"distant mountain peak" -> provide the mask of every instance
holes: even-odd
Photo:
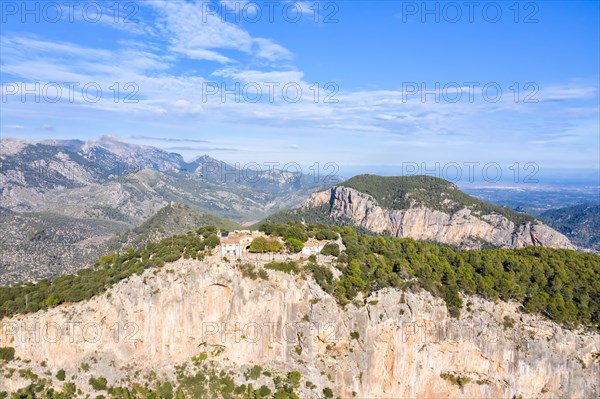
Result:
[[[88,150],[94,147],[101,147],[115,154],[120,156],[128,154],[134,152],[147,151],[153,149],[153,147],[143,145],[127,143],[113,136],[108,135],[104,135],[95,140],[90,140],[85,143],[84,150]]]
[[[84,145],[85,141],[77,139],[49,139],[41,141],[42,144],[56,146],[65,146]]]
[[[28,146],[34,144],[34,142],[29,140],[13,138],[8,137],[6,138],[0,138],[0,155],[2,156],[13,155],[18,153]]]
[[[206,154],[196,157],[193,162],[200,164],[205,163],[222,163],[223,161],[218,160]]]

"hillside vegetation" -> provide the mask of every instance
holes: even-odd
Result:
[[[304,272],[312,275],[325,291],[336,297],[341,305],[356,299],[360,292],[365,298],[372,292],[388,287],[403,289],[424,289],[444,299],[452,315],[459,316],[463,303],[461,294],[480,295],[491,300],[518,301],[526,312],[543,314],[552,320],[570,327],[585,326],[600,329],[600,256],[567,250],[532,247],[517,250],[499,249],[464,251],[405,238],[392,238],[358,233],[350,227],[335,227],[331,230],[323,225],[304,225],[297,222],[286,225],[265,224],[261,229],[271,235],[282,235],[302,241],[310,237],[333,239],[340,233],[345,247],[333,264],[342,272],[340,278],[335,280],[329,267],[317,264],[315,257],[301,270],[297,265],[287,264],[282,267],[270,267],[276,270]],[[203,259],[205,248],[215,248],[219,243],[216,227],[208,226],[193,232],[164,239],[138,250],[131,248],[123,253],[100,257],[94,268],[81,270],[78,274],[11,287],[0,287],[0,318],[54,307],[64,302],[79,302],[104,292],[119,281],[150,268],[161,267],[182,257]]]
[[[339,186],[347,187],[369,195],[382,207],[394,210],[401,210],[421,206],[451,214],[456,212],[466,207],[471,209],[473,213],[478,216],[493,214],[501,215],[514,223],[515,227],[528,223],[539,223],[532,215],[517,212],[508,208],[494,205],[470,196],[459,190],[457,186],[445,180],[428,176],[402,176],[388,177],[373,175],[358,175],[340,184]],[[263,223],[287,223],[297,220],[303,220],[308,223],[324,223],[332,225],[344,226],[349,225],[364,232],[367,231],[357,226],[352,220],[338,217],[334,221],[330,216],[330,204],[324,204],[320,206],[311,206],[281,211],[271,215],[255,225],[256,227]]]
[[[0,287],[0,319],[19,313],[29,313],[54,307],[65,302],[78,302],[86,300],[104,292],[113,285],[134,274],[140,274],[148,268],[162,267],[166,263],[176,261],[182,257],[196,259],[204,259],[206,248],[215,248],[219,243],[219,239],[215,233],[217,229],[213,226],[207,226],[186,234],[169,237],[138,250],[131,248],[120,254],[116,253],[104,256],[97,260],[94,267],[80,270],[75,275],[66,275],[50,280],[43,280],[34,284],[30,282],[20,285],[8,287]]]
[[[196,229],[200,226],[214,226],[227,231],[239,229],[240,225],[235,222],[213,215],[201,213],[192,209],[188,205],[177,203],[173,203],[161,209],[155,214],[139,226],[118,237],[119,244],[128,246],[139,247],[153,241],[157,241],[168,236],[185,233]]]
[[[131,226],[125,223],[111,220],[89,219],[44,212],[34,213],[18,213],[0,209],[0,238],[2,236],[0,264],[0,285],[14,284],[21,281],[41,279],[56,276],[64,273],[73,273],[80,267],[102,255],[111,251],[114,244],[112,240],[119,234],[125,233]]]
[[[387,287],[408,288],[412,286],[422,288],[444,299],[451,313],[458,316],[463,305],[460,293],[482,296],[491,300],[518,301],[526,312],[543,314],[554,321],[572,327],[583,325],[600,329],[600,256],[568,250],[539,247],[529,247],[521,249],[456,250],[451,248],[417,241],[407,238],[394,238],[359,234],[349,227],[340,229],[346,249],[338,258],[342,272],[339,282],[328,281],[326,286],[343,303],[354,299],[359,292],[366,294]]]

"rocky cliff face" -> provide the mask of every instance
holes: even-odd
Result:
[[[315,193],[305,202],[304,207],[309,208],[315,207],[328,208],[330,216],[335,219],[347,219],[358,225],[376,233],[388,232],[397,237],[409,237],[419,240],[428,240],[471,248],[478,248],[485,242],[508,248],[518,248],[535,245],[557,248],[575,249],[567,237],[543,224],[528,223],[518,226],[504,216],[496,214],[480,215],[468,208],[464,208],[452,214],[420,206],[399,210],[383,208],[370,196],[351,188],[338,186],[328,190]]]
[[[170,378],[174,375],[174,366],[203,351],[225,368],[238,371],[251,364],[284,371],[299,370],[305,380],[316,384],[313,389],[302,384],[299,390],[302,398],[322,398],[322,389],[330,386],[336,397],[381,398],[482,397],[590,398],[600,396],[600,383],[596,377],[600,371],[600,334],[570,332],[536,316],[519,314],[513,304],[488,302],[478,298],[465,298],[468,307],[459,320],[450,317],[442,301],[422,292],[381,291],[366,299],[363,305],[351,304],[342,309],[310,279],[269,271],[269,281],[245,278],[229,264],[180,260],[157,271],[150,270],[121,282],[108,292],[85,303],[61,306],[52,310],[3,320],[0,346],[14,346],[18,359],[4,367],[30,368],[42,375],[41,361],[53,376],[62,367],[84,393],[93,391],[88,384],[90,376],[105,376],[111,385],[140,378],[134,371],[151,370]],[[0,378],[0,391],[12,391],[29,383],[15,372],[12,378]],[[81,366],[85,363],[91,366],[90,371]]]

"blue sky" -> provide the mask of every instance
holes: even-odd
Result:
[[[31,2],[2,2],[1,66],[2,96],[1,136],[37,139],[56,138],[94,139],[107,134],[130,142],[153,145],[182,154],[189,159],[204,153],[231,162],[295,161],[303,165],[334,162],[347,171],[384,171],[392,174],[406,163],[496,163],[504,165],[535,163],[542,171],[596,171],[599,167],[599,50],[599,2],[480,2],[473,10],[459,2],[319,1],[254,3],[246,1],[206,2],[145,1],[113,3],[87,2],[73,9],[61,3]],[[220,85],[234,91],[239,84],[238,96],[220,96]],[[94,87],[101,87],[103,95],[96,100]],[[34,94],[22,96],[23,88],[38,94],[38,103]],[[86,98],[81,90],[84,85],[90,90]],[[430,91],[423,98],[421,87]]]

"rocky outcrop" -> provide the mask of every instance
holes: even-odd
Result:
[[[419,240],[428,240],[470,248],[477,248],[486,243],[508,248],[518,248],[535,245],[557,248],[575,249],[567,237],[543,224],[529,222],[517,226],[505,217],[496,213],[488,214],[480,214],[467,207],[453,213],[448,213],[421,206],[411,207],[407,209],[395,210],[382,207],[370,196],[351,188],[339,186],[328,190],[315,193],[305,202],[304,207],[328,209],[329,216],[335,220],[346,219],[359,226],[376,233],[388,232],[397,237],[409,237]]]
[[[3,320],[0,346],[13,346],[19,359],[9,363],[6,367],[32,368],[42,375],[41,363],[50,369],[46,375],[53,375],[62,367],[84,393],[93,393],[87,382],[91,376],[105,376],[110,386],[124,380],[136,382],[138,370],[154,370],[159,375],[173,378],[176,365],[205,350],[223,367],[238,371],[251,363],[282,371],[299,370],[305,381],[310,381],[317,387],[312,389],[302,384],[299,390],[302,398],[319,398],[324,387],[331,387],[336,397],[381,398],[472,398],[555,397],[588,398],[600,396],[599,372],[600,334],[569,331],[540,317],[518,313],[516,304],[489,302],[476,297],[464,298],[468,308],[458,320],[450,317],[443,302],[424,292],[381,291],[366,299],[363,305],[351,304],[342,309],[310,279],[269,271],[269,281],[245,278],[230,265],[188,260],[181,260],[158,270],[148,270],[118,284],[107,293],[84,303],[61,306],[52,310]],[[29,383],[14,372],[14,378],[0,378],[0,391],[12,391]]]

